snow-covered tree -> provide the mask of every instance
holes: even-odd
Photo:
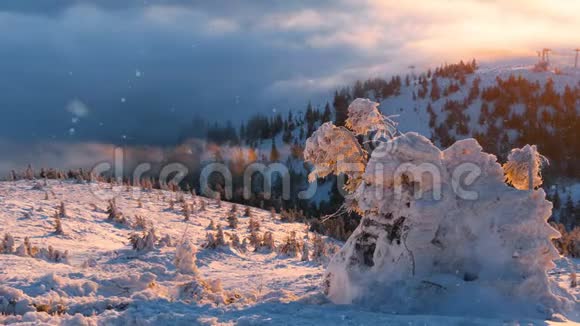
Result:
[[[301,245],[296,238],[296,233],[295,231],[291,231],[286,237],[285,242],[281,245],[280,249],[280,253],[287,255],[291,257],[296,257],[300,254],[302,250]]]
[[[271,231],[266,231],[263,236],[262,239],[261,248],[263,248],[269,251],[273,251],[277,248],[276,247],[274,239],[273,234]]]
[[[135,233],[131,234],[129,239],[133,249],[137,251],[149,251],[154,250],[158,240],[156,233],[155,228],[152,227],[145,233],[141,236]]]
[[[260,223],[256,218],[252,217],[251,217],[249,221],[248,227],[250,231],[259,231],[260,229]]]
[[[508,179],[517,189],[508,186],[505,182],[504,170],[495,157],[482,151],[482,147],[473,139],[460,140],[442,152],[426,138],[413,132],[398,135],[395,131],[377,140],[368,160],[355,136],[386,128],[374,110],[376,103],[357,99],[349,112],[348,126],[354,132],[325,123],[307,141],[305,158],[314,165],[313,177],[344,173],[354,180],[347,199],[354,201],[362,217],[361,222],[340,251],[332,258],[325,276],[325,291],[331,300],[337,303],[349,303],[361,300],[378,300],[393,310],[420,311],[430,304],[464,297],[469,293],[494,292],[550,308],[563,308],[569,300],[552,292],[547,272],[559,256],[551,240],[560,234],[546,222],[551,214],[551,205],[542,189],[532,190],[538,185],[540,158],[532,147],[512,155]],[[337,162],[340,154],[361,165],[360,169],[343,170]],[[533,178],[521,177],[524,170],[528,177],[530,169]],[[410,296],[416,299],[411,302],[405,299]],[[487,297],[480,297],[483,305]]]
[[[543,156],[539,154],[535,145],[527,145],[520,149],[512,149],[508,156],[508,162],[503,165],[503,168],[506,176],[507,182],[511,184],[516,188],[520,190],[532,190],[542,185],[541,167],[549,161]]]
[[[184,274],[188,274],[197,275],[198,273],[196,262],[196,256],[197,250],[190,240],[185,237],[178,245],[176,248],[176,252],[174,262],[176,268],[180,273]]]
[[[235,229],[237,228],[238,224],[238,219],[235,213],[233,212],[229,212],[227,218],[228,223],[230,228]]]

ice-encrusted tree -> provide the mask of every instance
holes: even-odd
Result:
[[[176,252],[174,262],[176,268],[180,273],[184,274],[188,274],[197,275],[198,273],[196,262],[196,255],[197,251],[195,247],[189,239],[185,238],[178,244],[176,248]]]
[[[349,129],[325,123],[307,140],[304,158],[314,165],[310,180],[332,174],[344,174],[348,176],[346,201],[348,209],[356,209],[362,216],[361,222],[340,251],[332,258],[325,276],[325,293],[336,303],[366,302],[374,300],[394,311],[424,311],[426,307],[459,301],[475,292],[493,294],[486,297],[478,297],[479,305],[497,294],[548,308],[563,307],[569,300],[554,293],[547,272],[559,256],[551,241],[560,234],[547,223],[552,207],[541,188],[537,190],[541,157],[532,146],[513,153],[504,171],[494,155],[485,153],[475,139],[461,140],[442,151],[421,135],[412,132],[401,134],[397,132],[393,123],[378,111],[378,103],[363,99],[356,99],[349,108],[347,123]],[[371,137],[375,148],[365,152],[358,139]],[[505,175],[516,188],[508,187]]]
[[[522,148],[512,149],[508,156],[508,161],[503,166],[506,176],[506,180],[516,188],[522,190],[532,190],[542,185],[541,167],[549,161],[537,151],[537,147],[534,145],[527,145]]]

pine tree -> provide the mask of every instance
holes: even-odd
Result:
[[[237,228],[238,224],[238,220],[235,213],[233,212],[229,212],[227,219],[228,223],[230,228],[235,229]]]
[[[330,108],[330,104],[327,102],[325,105],[325,107],[321,118],[322,122],[322,123],[331,121],[332,117],[331,109]]]
[[[222,225],[218,225],[215,240],[216,238],[216,245],[219,246],[226,246],[227,244],[227,242],[225,238],[223,230],[221,226]]]
[[[276,142],[274,138],[272,138],[272,145],[270,155],[270,162],[274,162],[279,161],[280,157],[280,154],[276,147]]]

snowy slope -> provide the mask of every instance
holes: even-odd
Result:
[[[533,71],[533,66],[525,65],[499,67],[498,66],[480,67],[474,74],[466,75],[466,85],[459,85],[459,91],[432,101],[429,95],[431,91],[431,84],[429,78],[427,97],[423,99],[419,98],[413,100],[413,91],[416,95],[421,86],[417,84],[417,80],[412,80],[410,86],[402,85],[399,96],[392,96],[383,100],[380,106],[381,111],[386,115],[398,115],[395,119],[399,124],[399,129],[403,132],[414,131],[428,137],[432,134],[432,130],[429,126],[429,116],[426,110],[427,105],[431,102],[435,113],[439,116],[438,123],[442,122],[441,118],[447,115],[440,110],[447,100],[463,101],[467,96],[475,78],[481,78],[480,90],[497,85],[497,77],[505,81],[512,75],[516,77],[520,76],[531,82],[537,82],[543,86],[550,77],[554,82],[554,89],[562,94],[566,86],[574,87],[580,85],[580,69],[567,68],[556,73],[555,71],[537,72]],[[472,103],[467,110],[470,120],[469,127],[471,131],[482,131],[477,123],[482,102],[480,97]],[[441,91],[453,81],[457,84],[457,81],[449,78],[437,77]],[[458,139],[467,138],[463,136]]]
[[[504,319],[488,319],[463,316],[416,316],[391,314],[357,306],[338,306],[329,303],[321,293],[321,284],[324,262],[307,262],[274,253],[262,252],[239,252],[230,248],[202,249],[210,219],[223,226],[226,233],[232,232],[227,226],[226,216],[232,205],[224,202],[219,209],[214,201],[206,199],[207,210],[193,212],[190,222],[184,222],[179,203],[171,210],[168,203],[176,194],[157,190],[145,193],[137,189],[129,192],[122,188],[116,203],[125,216],[143,215],[155,225],[159,238],[168,235],[176,242],[186,235],[198,247],[197,262],[201,278],[209,281],[219,279],[225,292],[235,291],[239,296],[231,305],[216,304],[208,300],[193,302],[180,296],[180,291],[193,277],[177,273],[173,261],[176,249],[171,246],[159,248],[147,253],[137,253],[129,248],[127,240],[133,229],[106,221],[106,202],[94,197],[89,185],[69,182],[51,181],[41,189],[36,189],[34,181],[0,182],[0,233],[9,232],[14,236],[17,248],[27,235],[34,246],[44,247],[51,245],[56,249],[69,251],[69,263],[57,263],[35,258],[0,253],[0,310],[11,298],[26,299],[30,304],[66,307],[66,315],[51,316],[43,312],[29,312],[23,315],[0,316],[0,323],[28,322],[36,324],[98,325],[198,324],[285,325],[481,325],[542,323],[520,316]],[[290,231],[296,231],[300,240],[314,237],[303,224],[281,222],[272,218],[270,212],[252,208],[252,215],[261,222],[261,232],[272,230],[277,246]],[[61,219],[65,235],[54,235],[52,217],[62,200],[65,204],[67,217]],[[562,263],[554,275],[566,288],[569,283],[568,265]],[[240,225],[236,232],[242,237],[248,236],[248,218],[240,216]],[[142,208],[138,204],[135,196],[141,196]],[[567,317],[579,320],[577,313]],[[240,206],[238,211],[241,216],[245,208]],[[331,246],[339,243],[326,239]],[[552,321],[548,324],[565,324],[561,322]],[[193,202],[188,194],[185,201]],[[50,198],[45,201],[45,190]]]

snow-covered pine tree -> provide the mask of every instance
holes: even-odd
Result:
[[[253,248],[254,246],[254,251],[258,251],[262,244],[262,238],[259,233],[255,230],[251,230],[250,233],[249,239],[249,243]]]
[[[197,250],[190,240],[188,238],[184,238],[178,245],[176,248],[176,252],[175,256],[174,261],[176,268],[180,273],[185,274],[198,275],[198,272],[196,264],[196,256]]]
[[[287,255],[291,257],[296,257],[302,252],[300,244],[297,240],[296,237],[296,233],[295,231],[291,231],[286,237],[283,244],[281,245],[279,249],[280,253]]]
[[[231,211],[228,213],[227,220],[230,228],[235,229],[237,228],[238,224],[238,219],[235,213]]]
[[[532,190],[542,185],[541,168],[543,165],[548,163],[548,160],[543,156],[539,154],[535,145],[527,145],[520,149],[512,149],[508,156],[508,162],[503,165],[507,181],[509,183],[519,190]]]
[[[276,247],[273,235],[274,234],[270,231],[266,231],[263,236],[262,238],[262,242],[261,247],[269,251],[275,251]]]
[[[242,244],[239,237],[235,231],[233,231],[230,235],[230,239],[232,247],[238,250],[245,251],[245,248],[242,247]]]
[[[218,225],[215,240],[216,238],[216,245],[219,246],[226,246],[227,244],[223,230],[221,226],[222,225]]]
[[[251,231],[256,230],[254,231],[259,231],[260,229],[260,223],[256,218],[252,217],[251,217],[249,221],[248,228]]]
[[[325,277],[325,292],[335,303],[349,303],[361,300],[378,300],[392,311],[424,311],[436,297],[437,303],[466,297],[464,290],[503,293],[535,307],[539,304],[547,308],[562,308],[571,301],[554,293],[547,273],[559,256],[551,241],[560,234],[546,222],[551,214],[551,205],[542,189],[533,190],[539,183],[539,154],[532,148],[514,152],[505,172],[495,156],[485,153],[475,139],[460,140],[442,152],[426,138],[416,133],[399,134],[392,129],[393,124],[378,112],[378,104],[367,100],[357,99],[351,104],[347,125],[352,131],[325,122],[307,141],[304,156],[314,167],[309,180],[332,174],[346,174],[349,180],[346,186],[346,209],[355,209],[362,214],[361,223],[329,264]],[[380,131],[386,136],[375,139],[376,147],[366,154],[356,138]],[[392,294],[411,294],[416,300],[410,301]],[[505,184],[504,171],[516,189]],[[469,180],[469,191],[464,190],[461,180]],[[489,298],[482,296],[480,304]]]

